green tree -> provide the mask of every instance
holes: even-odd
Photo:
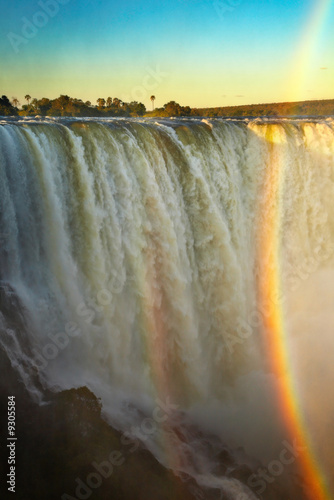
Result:
[[[38,110],[38,102],[37,98],[33,98],[31,102],[31,107],[32,105],[33,110],[37,112]]]
[[[165,116],[180,116],[181,114],[181,106],[177,103],[174,101],[169,101],[168,103],[164,105],[164,108]]]
[[[12,104],[14,107],[18,107],[20,103],[18,99],[16,97],[12,97]]]
[[[61,95],[59,98],[55,99],[52,101],[52,105],[48,113],[49,115],[54,116],[69,116],[69,114],[67,108],[70,102],[71,102],[71,98],[69,96],[65,95]]]
[[[31,98],[31,97],[28,93],[26,96],[25,94],[25,98],[27,101],[28,105],[29,105]]]
[[[152,109],[154,112],[154,102],[156,98],[154,95],[151,95],[150,99],[152,103]]]
[[[48,98],[43,98],[39,100],[37,104],[39,111],[40,114],[44,116],[47,115],[48,112],[51,107],[52,103],[51,102]]]
[[[122,104],[122,101],[119,99],[118,98],[114,98],[113,100],[113,104],[116,108],[120,108]]]
[[[7,96],[3,95],[0,99],[0,116],[7,116],[16,115],[18,114],[17,111],[10,102]]]
[[[190,116],[191,112],[191,108],[188,106],[184,106],[186,107],[181,107],[181,115],[184,116]]]
[[[106,103],[105,99],[103,98],[99,98],[98,97],[97,102],[99,108],[104,108]]]
[[[131,116],[143,116],[146,112],[146,108],[144,104],[142,103],[138,103],[137,101],[133,101],[127,105],[127,108],[130,113]]]

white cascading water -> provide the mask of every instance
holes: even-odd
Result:
[[[172,401],[178,407],[177,418],[196,422],[200,428],[213,429],[225,442],[244,447],[247,453],[258,458],[271,458],[283,439],[275,402],[269,399],[276,379],[269,372],[263,354],[260,331],[252,329],[252,335],[242,335],[257,304],[257,275],[262,272],[257,253],[265,232],[266,208],[260,198],[275,155],[279,153],[285,162],[280,240],[283,276],[290,297],[291,349],[299,351],[293,340],[301,333],[294,312],[304,312],[302,295],[287,283],[291,277],[302,276],[301,263],[314,262],[314,250],[320,246],[326,259],[300,280],[312,289],[309,278],[333,275],[334,215],[334,122],[331,118],[320,120],[179,120],[101,120],[35,119],[0,121],[0,278],[21,301],[28,326],[28,336],[7,328],[0,310],[1,344],[31,391],[38,395],[36,372],[41,385],[56,390],[86,385],[102,400],[105,415],[115,427],[127,432],[142,414],[151,415],[158,398]],[[234,480],[214,476],[195,438],[186,439],[184,430],[184,441],[197,452],[197,464],[188,465],[182,458],[180,442],[175,468],[194,474],[201,483],[214,485],[234,498],[242,491],[246,498],[256,498],[249,489]],[[145,444],[164,462],[164,452],[157,436],[151,436]],[[333,319],[329,300],[325,311],[319,306],[328,328]],[[271,127],[272,144],[264,138]]]

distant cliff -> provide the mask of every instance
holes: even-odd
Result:
[[[334,99],[328,100],[319,100],[292,102],[270,103],[223,107],[207,108],[193,108],[192,113],[194,115],[207,116],[291,116],[295,115],[304,116],[327,116],[334,115]]]

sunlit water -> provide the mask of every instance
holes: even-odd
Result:
[[[262,200],[269,169],[281,168],[283,157],[284,177],[281,189],[279,244],[289,346],[295,386],[320,461],[331,476],[333,439],[329,432],[334,410],[334,399],[331,395],[332,379],[334,273],[333,256],[334,234],[334,123],[333,119],[177,120],[29,119],[1,119],[0,124],[0,279],[11,287],[24,306],[29,335],[6,328],[6,320],[0,312],[1,342],[28,387],[38,399],[43,397],[36,383],[36,368],[41,385],[56,390],[85,385],[102,398],[105,417],[116,427],[128,433],[155,412],[158,401],[172,401],[168,424],[144,435],[145,443],[165,465],[194,474],[199,483],[215,486],[236,498],[243,492],[246,498],[256,498],[245,485],[217,474],[213,457],[222,447],[212,433],[232,449],[243,446],[242,456],[267,463],[280,453],[285,435],[275,397],[276,375],[271,373],[263,342],[257,291],[258,280],[266,277],[266,262],[259,261],[258,249],[266,236],[269,208]],[[270,127],[271,142],[266,139]]]

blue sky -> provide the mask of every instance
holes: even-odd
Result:
[[[189,106],[217,106],[302,99],[333,98],[334,71],[331,64],[334,59],[334,11],[331,0],[280,1],[240,0],[172,0],[162,3],[154,0],[121,2],[101,0],[18,0],[11,2],[0,0],[0,5],[3,16],[0,21],[0,93],[17,97],[22,101],[25,94],[40,98],[44,96],[53,98],[63,93],[95,102],[98,97],[118,97],[124,100],[139,100],[149,107],[151,94],[155,94],[157,107],[172,99]],[[323,9],[317,19],[319,5]],[[314,19],[318,20],[311,30]],[[52,16],[47,6],[54,11]]]

